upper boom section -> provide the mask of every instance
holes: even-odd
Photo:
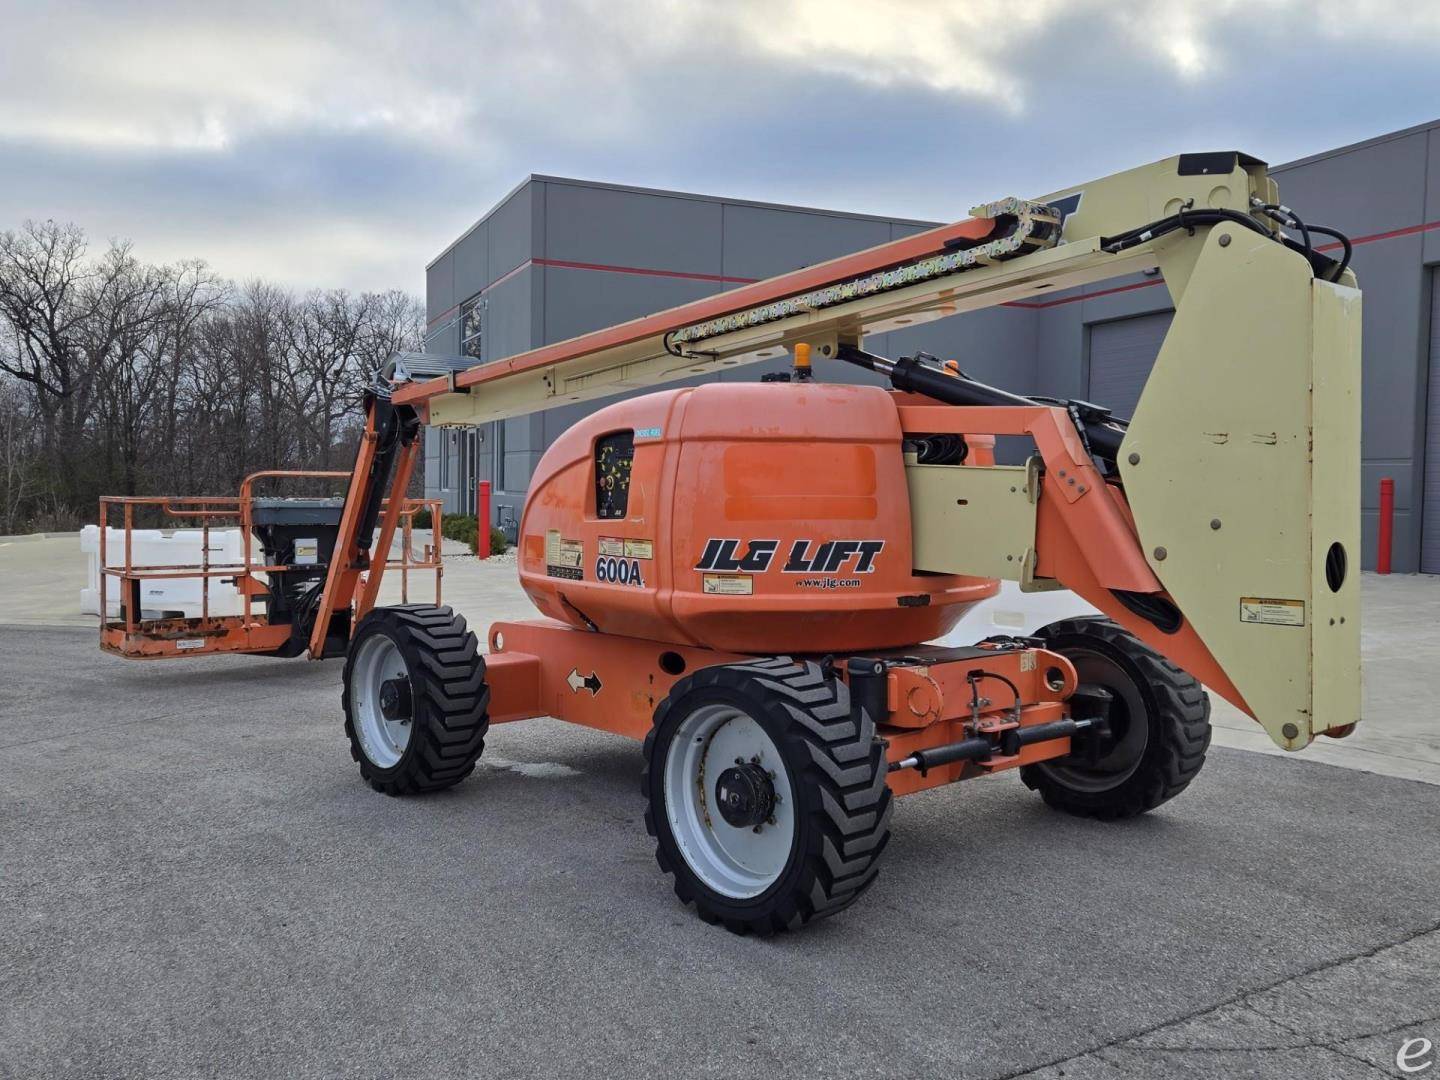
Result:
[[[393,401],[427,408],[430,424],[471,425],[656,385],[770,358],[800,342],[810,343],[815,356],[835,356],[841,344],[859,345],[864,336],[1157,266],[1160,252],[1199,227],[1236,219],[1259,231],[1274,232],[1269,220],[1252,213],[1252,206],[1277,202],[1277,192],[1262,162],[1234,151],[1181,155],[1031,200],[1005,199],[976,209],[972,218],[452,375],[396,388]],[[1178,304],[1188,269],[1171,261],[1165,278]],[[1168,229],[1145,227],[1170,220]]]

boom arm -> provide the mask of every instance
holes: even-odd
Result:
[[[1359,293],[1344,266],[1286,239],[1274,226],[1278,193],[1260,161],[1229,152],[1183,155],[1029,201],[1008,199],[979,209],[971,219],[448,377],[396,387],[392,399],[440,425],[475,424],[756,362],[805,343],[817,357],[856,357],[864,336],[1151,268],[1162,270],[1177,312],[1132,423],[1114,422],[1087,406],[1021,399],[938,406],[943,388],[911,360],[896,385],[930,395],[901,399],[906,431],[1028,434],[1040,456],[1022,471],[915,465],[910,471],[917,568],[1014,578],[1025,588],[1070,586],[1256,718],[1280,746],[1299,749],[1321,731],[1341,732],[1359,718],[1358,577],[1348,566],[1359,553]],[[967,531],[980,522],[986,541],[954,550],[955,521],[938,510],[957,505],[957,494],[992,513],[966,518]]]
[[[330,625],[337,612],[349,611],[356,626],[375,603],[419,447],[420,424],[412,406],[394,406],[387,393],[371,392],[365,398],[365,423],[326,580],[309,640],[309,655],[316,660],[330,655]],[[371,556],[372,544],[379,556]]]

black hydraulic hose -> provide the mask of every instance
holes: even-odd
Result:
[[[887,376],[896,388],[930,397],[948,404],[967,406],[1024,406],[1049,405],[1054,403],[1012,393],[969,378],[952,375],[907,356],[893,361],[851,346],[842,345],[838,351],[838,358]],[[1126,431],[1110,423],[1090,423],[1083,426],[1092,454],[1113,462],[1118,454]]]
[[[1334,282],[1338,282],[1350,264],[1353,252],[1353,246],[1349,237],[1337,230],[1326,226],[1312,225],[1309,229],[1316,233],[1334,238],[1342,245],[1344,254],[1330,280]]]
[[[367,557],[373,540],[373,533],[380,514],[381,504],[388,494],[391,473],[397,450],[404,444],[408,445],[418,435],[419,423],[412,406],[395,406],[388,399],[374,398],[372,405],[375,411],[375,430],[377,445],[370,469],[368,494],[362,506],[357,526],[356,543],[362,555]]]
[[[1227,221],[1242,226],[1267,237],[1275,238],[1271,232],[1251,215],[1225,209],[1183,210],[1172,216],[1101,240],[1102,251],[1117,253],[1165,235],[1181,228],[1192,229],[1197,226],[1214,225]],[[1341,243],[1345,253],[1328,280],[1337,282],[1349,265],[1353,249],[1348,237],[1333,228],[1307,224],[1289,207],[1278,204],[1255,204],[1255,210],[1300,233],[1302,239],[1298,244],[1281,234],[1280,238],[1306,256],[1312,267],[1322,260],[1313,247],[1311,233],[1333,237]]]
[[[1262,204],[1256,208],[1282,225],[1293,228],[1301,233],[1303,246],[1308,258],[1315,251],[1310,234],[1311,230],[1290,207],[1278,204]]]
[[[978,700],[979,696],[978,683],[986,679],[998,680],[1008,687],[1014,697],[1012,707],[1018,718],[1019,712],[1023,705],[1023,701],[1020,691],[1014,682],[1004,675],[983,669],[977,669],[967,674],[967,681],[971,686],[974,697]]]
[[[1302,241],[1304,247],[1308,258],[1314,251],[1314,246],[1310,233],[1310,229],[1300,217],[1292,211],[1290,211],[1290,219],[1293,226],[1301,233]]]
[[[1270,233],[1263,225],[1250,215],[1227,209],[1206,209],[1202,210],[1186,210],[1172,216],[1101,240],[1102,251],[1116,253],[1160,237],[1181,228],[1192,229],[1197,227],[1229,222],[1245,227],[1268,237]]]
[[[386,495],[395,448],[398,444],[400,418],[397,409],[389,400],[376,398],[372,407],[376,410],[375,427],[377,446],[370,468],[369,485],[357,524],[356,544],[362,554],[368,554],[382,501]]]

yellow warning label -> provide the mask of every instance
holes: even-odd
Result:
[[[583,541],[563,538],[558,530],[548,530],[545,537],[546,565],[562,567],[579,568],[583,565],[584,551]]]
[[[1240,601],[1239,614],[1240,621],[1246,623],[1294,626],[1305,626],[1305,603],[1300,600],[1248,597],[1241,597]]]
[[[627,542],[617,537],[599,536],[597,540],[599,556],[623,557],[626,553]]]
[[[630,558],[652,560],[653,556],[653,539],[630,539],[626,538],[624,542],[624,548],[623,555]]]
[[[703,579],[703,593],[714,595],[747,595],[753,593],[753,578],[748,575],[738,575],[704,574]]]

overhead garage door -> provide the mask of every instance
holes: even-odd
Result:
[[[1427,573],[1440,573],[1440,267],[1432,272],[1432,282],[1425,465],[1424,470],[1421,570]]]
[[[1091,402],[1109,408],[1116,416],[1129,417],[1133,412],[1170,324],[1173,312],[1165,312],[1095,324],[1089,328],[1089,376],[1087,397]]]

